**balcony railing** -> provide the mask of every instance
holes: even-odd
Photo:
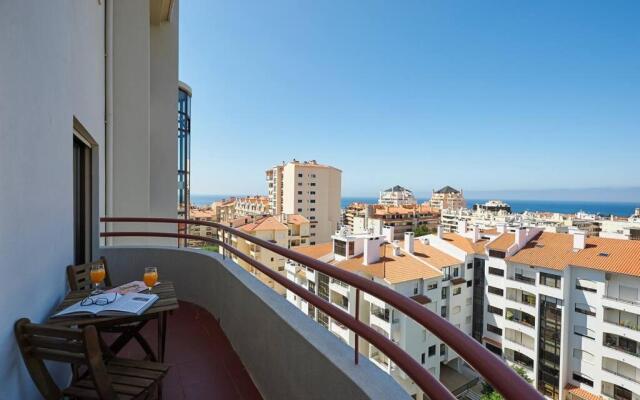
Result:
[[[623,298],[616,297],[606,294],[603,296],[608,299],[612,300],[629,304],[638,305],[640,306],[640,300],[625,299]]]
[[[280,246],[218,223],[170,218],[108,217],[103,217],[100,222],[111,223],[150,223],[199,225],[213,227],[226,233],[222,240],[180,233],[154,232],[101,232],[100,237],[151,237],[200,240],[220,246],[223,250],[223,258],[231,254],[247,263],[343,325],[355,333],[355,361],[357,365],[359,355],[358,344],[360,336],[381,352],[409,376],[428,397],[440,399],[454,399],[453,394],[421,365],[391,340],[359,320],[359,292],[363,291],[378,298],[414,320],[432,333],[463,358],[490,384],[507,399],[543,399],[540,393],[479,343],[444,319],[407,297],[391,289],[363,277]],[[330,276],[356,288],[356,303],[354,316],[335,306],[268,267],[236,249],[228,243],[226,238],[230,235],[244,239],[256,245]]]

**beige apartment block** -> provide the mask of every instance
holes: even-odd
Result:
[[[463,195],[463,191],[455,189],[449,186],[446,186],[437,191],[433,190],[432,196],[428,204],[433,208],[437,210],[457,210],[466,207],[466,202]]]
[[[340,220],[341,176],[342,171],[334,167],[317,163],[315,160],[301,162],[294,159],[290,162],[277,165],[265,172],[269,191],[269,200],[274,214],[300,214],[310,221],[310,237],[309,244],[313,244],[328,241],[337,228]]]
[[[271,216],[267,216],[251,221],[253,217],[241,217],[250,222],[235,227],[243,232],[278,245],[284,247],[288,247],[288,232],[289,228],[275,217]],[[239,251],[271,269],[284,275],[284,266],[286,259],[282,256],[254,244],[242,238],[236,236],[232,236],[225,240]],[[245,261],[234,255],[231,255],[232,260],[254,275],[264,283],[279,293],[284,295],[285,289],[279,285],[266,275]],[[242,223],[242,221],[236,220],[236,222]]]
[[[310,241],[310,221],[303,216],[296,214],[292,215],[282,214],[277,216],[278,220],[287,226],[288,230],[288,247],[290,248],[300,246],[308,245]]]
[[[434,211],[428,204],[416,205],[390,206],[377,204],[371,205],[349,207],[351,217],[348,225],[353,233],[363,233],[368,232],[376,234],[381,234],[384,227],[394,227],[394,239],[401,240],[406,232],[412,232],[420,227],[435,232],[440,220],[440,212]]]
[[[203,208],[191,207],[189,213],[190,215],[190,219],[205,222],[215,222],[215,213],[213,209],[207,209]],[[212,227],[192,224],[193,225],[188,225],[187,232],[191,235],[214,238],[216,229]],[[188,242],[188,247],[202,247],[207,244],[206,241],[189,239]]]
[[[250,196],[238,198],[235,201],[235,217],[248,216],[260,217],[272,214],[269,197],[256,195],[257,196]]]
[[[226,222],[232,220],[235,216],[236,198],[230,198],[217,201],[211,204],[210,208],[213,212],[213,220],[216,222]]]

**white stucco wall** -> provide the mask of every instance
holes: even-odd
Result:
[[[35,399],[40,397],[27,373],[18,351],[12,331],[14,321],[22,316],[37,321],[43,320],[65,293],[65,266],[73,262],[72,150],[73,118],[77,118],[99,145],[104,141],[104,46],[103,39],[104,5],[97,2],[71,1],[52,2],[30,1],[2,1],[0,5],[0,89],[0,252],[0,311],[0,399]],[[53,372],[60,381],[68,379],[68,367],[53,367]]]

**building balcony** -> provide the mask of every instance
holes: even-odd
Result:
[[[535,277],[523,275],[524,274],[514,274],[507,276],[508,280],[516,282],[523,283],[527,285],[534,286],[536,285],[536,281]]]
[[[343,296],[348,297],[349,293],[349,285],[348,285],[341,281],[336,279],[331,279],[330,284],[330,290],[331,290]]]

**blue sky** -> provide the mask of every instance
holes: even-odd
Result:
[[[399,183],[422,194],[447,184],[467,190],[522,190],[640,186],[640,1],[545,1],[523,2],[507,1],[205,1],[187,0],[180,2],[180,78],[192,86],[192,192],[215,194],[265,193],[264,170],[274,164],[291,159],[314,159],[343,169],[343,195],[376,195],[379,190]]]

